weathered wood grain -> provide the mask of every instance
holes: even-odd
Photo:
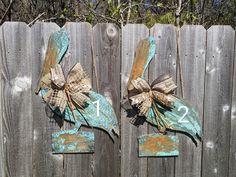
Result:
[[[200,121],[201,123],[203,119],[204,91],[205,67],[206,43],[206,30],[201,26],[183,26],[180,31],[180,58],[182,67],[183,81],[184,94],[184,98],[189,104],[195,108],[199,115]],[[183,134],[178,134],[180,141],[180,157],[176,158],[175,171],[175,176],[188,177],[201,177],[201,160],[202,144],[200,141],[196,147],[195,143],[189,137]]]
[[[1,63],[1,103],[2,109],[1,116],[3,128],[2,132],[4,141],[3,146],[4,159],[1,159],[4,166],[4,175],[9,177],[32,176],[32,149],[33,141],[32,133],[33,129],[32,126],[33,122],[32,117],[32,104],[31,97],[32,99],[31,86],[31,72],[32,66],[31,62],[30,29],[25,23],[13,22],[9,23],[7,22],[2,25],[0,33],[1,37],[0,45],[1,55],[0,61]]]
[[[234,67],[233,82],[232,99],[231,116],[231,127],[230,142],[230,146],[229,163],[229,177],[234,176],[236,173],[236,128],[235,130],[236,124],[236,39],[234,42],[235,47],[234,52]]]
[[[204,114],[204,134],[203,149],[202,172],[202,177],[228,177],[229,161],[230,137],[230,121],[232,86],[233,71],[234,49],[234,40],[235,36],[234,31],[231,26],[213,26],[207,30],[207,47],[206,66],[205,89]]]
[[[4,142],[2,129],[3,125],[2,122],[3,124],[2,118],[3,120],[2,115],[2,105],[3,107],[2,102],[0,98],[0,113],[1,113],[0,116],[0,160],[1,158],[0,163],[0,177],[2,177],[6,176],[4,170],[4,157],[5,159],[4,155],[3,146]],[[1,92],[2,88],[2,78],[0,81],[0,97],[1,99],[2,97],[2,90]],[[1,30],[2,26],[0,26],[0,44],[1,44],[2,39],[3,41],[2,36],[2,32]],[[0,53],[1,58],[3,58],[3,55],[4,51],[3,53],[2,49],[0,45]],[[2,63],[0,66],[0,71],[2,71]]]
[[[150,64],[149,69],[149,83],[151,83],[159,76],[163,74],[170,74],[174,79],[175,81],[176,75],[176,58],[177,54],[176,41],[176,30],[174,26],[172,25],[158,25],[160,24],[153,26],[150,30],[150,35],[151,35],[155,38],[156,44],[156,50],[155,57]],[[154,158],[148,158],[148,177],[153,177],[158,175],[158,177],[173,177],[174,175],[174,157],[161,158],[157,158],[153,157]],[[150,133],[158,132],[158,130],[154,127],[150,125],[148,127]]]
[[[32,69],[31,67],[32,75],[32,101],[33,111],[32,113],[33,117],[31,118],[33,121],[33,176],[36,177],[48,176],[63,177],[63,155],[57,154],[53,154],[51,146],[52,140],[51,135],[52,133],[60,130],[58,125],[53,118],[50,119],[47,115],[45,111],[45,105],[42,100],[39,96],[34,94],[34,92],[37,86],[39,77],[43,64],[47,50],[48,40],[51,33],[56,31],[61,28],[54,23],[35,23],[31,28],[31,57]]]
[[[111,104],[114,109],[119,121],[120,113],[120,51],[120,31],[118,27],[113,24],[97,24],[93,29],[93,46],[94,66],[95,70],[93,75],[94,83],[98,83],[97,91],[101,94],[105,96],[106,98]],[[94,165],[94,177],[100,177],[109,176],[118,177],[120,173],[120,143],[119,138],[115,138],[114,143],[107,133],[103,131],[99,130],[95,130],[95,142]]]
[[[80,62],[85,71],[89,76],[92,80],[92,53],[91,48],[92,28],[90,24],[88,23],[75,23],[69,22],[64,25],[64,27],[69,34],[70,42],[69,47],[67,52],[67,56],[70,55],[69,57],[65,57],[62,62],[62,64],[67,72],[78,62]],[[92,176],[92,154],[64,154],[64,176],[77,177]],[[74,125],[70,125],[69,123],[65,122],[65,128],[68,129],[72,129]],[[83,127],[80,130],[91,131],[91,128],[87,128]]]
[[[130,123],[131,117],[127,117],[127,112],[123,109],[121,109],[121,177],[132,177],[136,176],[141,177],[147,177],[147,158],[138,158],[138,145],[137,140],[138,136],[147,133],[147,124],[141,125],[138,127]],[[129,24],[122,28],[122,49],[121,54],[122,52],[121,61],[121,99],[127,94],[127,86],[129,75],[131,72],[133,59],[134,59],[135,50],[137,46],[139,41],[148,37],[149,35],[149,31],[147,27],[141,24]]]

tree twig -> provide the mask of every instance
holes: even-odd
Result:
[[[35,18],[35,19],[31,21],[28,25],[29,26],[33,25],[39,18],[45,14],[45,12],[44,12],[40,14]]]
[[[8,6],[0,22],[0,24],[2,24],[4,19],[5,19],[5,18],[7,14],[11,8],[12,5],[15,0],[12,0]]]

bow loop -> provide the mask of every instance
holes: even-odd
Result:
[[[56,64],[54,68],[51,68],[51,80],[54,85],[57,86],[58,89],[62,89],[66,82],[65,79],[64,74],[62,68],[60,64]]]
[[[129,87],[133,89],[129,91],[129,98],[131,102],[131,105],[136,105],[136,106],[139,110],[139,115],[148,117],[147,116],[148,114],[150,109],[155,101],[169,108],[173,107],[174,103],[174,102],[173,98],[168,94],[172,92],[177,88],[171,76],[167,75],[163,75],[154,80],[154,81],[150,87],[149,83],[143,79],[139,77],[135,80],[131,80],[131,83],[133,87]]]
[[[77,63],[70,71],[66,80],[61,66],[60,64],[56,64],[54,68],[51,68],[51,72],[49,76],[51,76],[51,78],[49,77],[45,77],[45,83],[49,84],[51,79],[51,85],[46,95],[43,96],[44,101],[54,107],[58,107],[61,113],[63,113],[67,105],[69,106],[71,110],[73,110],[77,108],[82,108],[84,107],[86,102],[90,99],[86,94],[88,94],[91,89],[91,84],[90,80],[79,63]]]
[[[81,92],[87,93],[88,92],[91,90],[91,82],[89,78],[85,72],[84,71],[80,63],[77,63],[70,71],[67,77],[67,82],[68,88],[72,93]]]
[[[159,76],[156,80],[155,79],[151,85],[153,91],[154,90],[155,90],[165,94],[168,94],[174,91],[177,87],[173,80],[173,79],[170,75],[166,74]]]

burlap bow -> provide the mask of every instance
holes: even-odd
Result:
[[[173,92],[177,87],[174,82],[172,78],[168,75],[163,75],[161,76],[152,82],[151,86],[143,79],[139,77],[135,80],[130,80],[130,85],[128,89],[129,93],[129,97],[131,104],[132,105],[136,106],[139,110],[139,115],[147,117],[148,114],[151,107],[153,106],[154,110],[154,111],[157,115],[159,113],[155,104],[154,103],[155,101],[162,105],[167,107],[169,108],[173,107],[174,99],[168,95]]]
[[[84,108],[86,101],[90,99],[87,95],[91,89],[91,82],[90,80],[84,71],[80,63],[78,63],[70,70],[66,79],[63,73],[62,68],[60,64],[56,64],[54,68],[51,68],[51,72],[45,76],[42,80],[42,81],[48,88],[49,89],[47,93],[43,96],[43,100],[50,105],[54,107],[58,107],[61,113],[63,113],[67,105],[67,103],[71,110],[73,110],[77,107],[80,108]]]

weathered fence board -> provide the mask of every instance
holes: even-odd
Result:
[[[183,79],[184,99],[188,101],[199,113],[200,122],[202,122],[203,115],[204,95],[205,64],[206,38],[206,30],[201,26],[182,26],[180,33],[180,57],[182,68]],[[180,141],[180,155],[177,159],[176,157],[175,175],[183,177],[201,177],[201,157],[202,143],[197,141],[197,148],[193,141],[193,140],[185,135],[179,135]]]
[[[49,37],[51,33],[61,28],[54,23],[38,23],[31,27],[31,52],[32,74],[32,104],[33,108],[32,112],[33,124],[33,135],[34,139],[33,144],[33,176],[37,177],[44,176],[50,176],[63,177],[63,155],[58,155],[52,154],[51,149],[51,134],[56,131],[60,130],[57,123],[56,124],[52,117],[51,120],[45,113],[45,104],[42,103],[42,99],[37,95],[34,94],[34,90],[36,89],[38,82],[39,77],[44,61],[46,53],[48,42]]]
[[[235,129],[236,125],[236,67],[236,46],[235,44],[234,55],[234,69],[233,82],[232,99],[231,116],[231,127],[230,142],[230,146],[229,163],[229,177],[234,176],[236,173],[236,127]],[[235,42],[236,44],[236,41]]]
[[[2,96],[2,77],[1,75],[0,84],[0,159],[3,159],[1,160],[0,161],[0,175],[1,177],[6,176],[4,170],[4,161],[5,155],[3,149],[4,140],[3,135],[2,129],[3,125],[2,117],[3,105],[1,100]],[[2,37],[2,32],[1,28],[3,27],[0,27],[0,44],[2,45],[3,38]],[[0,48],[0,54],[2,60],[4,52],[4,50],[3,52],[1,45]],[[0,70],[2,73],[2,64],[0,64]],[[1,61],[0,63],[2,63]]]
[[[234,49],[234,30],[229,26],[212,26],[207,32],[207,47],[206,68],[205,93],[204,116],[204,137],[203,146],[202,177],[206,177],[213,176],[220,177],[227,176],[229,167],[230,130],[230,117],[231,103],[232,83],[233,71]]]
[[[147,158],[138,158],[138,151],[137,153],[138,148],[137,139],[139,135],[147,133],[147,124],[141,125],[137,127],[129,122],[133,118],[127,117],[127,114],[123,108],[121,111],[121,176],[124,177],[134,177],[132,176],[147,177]],[[129,24],[122,28],[122,54],[121,59],[122,57],[121,72],[121,98],[127,95],[127,84],[129,75],[131,72],[132,64],[134,57],[134,53],[139,41],[149,36],[149,31],[146,26],[142,25],[137,25],[139,24],[133,25]]]
[[[32,95],[31,90],[31,73],[32,67],[31,63],[30,40],[30,28],[24,23],[14,22],[16,23],[4,23],[1,27],[0,35],[1,35],[1,64],[1,101],[2,109],[1,116],[3,128],[3,136],[4,140],[3,147],[4,159],[1,159],[3,163],[4,167],[5,176],[13,177],[26,176],[32,176],[32,145],[33,141],[32,126],[33,121],[32,116],[32,103],[31,99]]]
[[[93,44],[94,68],[94,72],[93,76],[94,82],[98,85],[97,91],[106,97],[106,98],[110,103],[113,107],[116,113],[118,119],[119,119],[120,105],[120,42],[120,31],[118,27],[113,24],[97,24],[93,29]],[[103,131],[99,130],[95,130],[95,142],[94,165],[94,177],[100,177],[107,176],[119,177],[120,171],[120,143],[119,138],[115,138],[113,142],[109,135]]]
[[[15,177],[21,176],[30,177],[50,176],[55,177],[82,177],[86,176],[97,177],[103,176],[126,177],[216,177],[233,177],[236,172],[236,140],[235,122],[236,112],[236,70],[233,66],[236,59],[235,50],[235,31],[229,26],[213,26],[207,31],[201,26],[183,26],[180,30],[180,43],[179,47],[183,78],[184,97],[198,112],[204,129],[203,136],[203,142],[196,147],[190,138],[177,132],[180,139],[180,153],[179,157],[159,158],[138,158],[137,136],[158,131],[146,123],[136,126],[130,123],[132,116],[120,108],[120,99],[123,104],[123,97],[127,96],[127,83],[138,42],[150,35],[154,36],[157,46],[155,56],[145,76],[150,83],[161,74],[168,73],[177,78],[177,65],[176,61],[177,55],[176,28],[171,25],[156,25],[150,29],[141,24],[129,24],[120,29],[113,24],[98,24],[94,27],[87,23],[66,23],[64,27],[70,36],[70,46],[62,62],[65,74],[76,62],[80,62],[93,81],[93,88],[106,97],[114,108],[120,123],[121,129],[120,136],[115,138],[114,143],[104,131],[95,129],[95,154],[53,154],[51,148],[51,133],[64,128],[71,129],[74,125],[64,122],[59,119],[49,119],[45,112],[45,107],[40,97],[34,94],[38,79],[47,49],[48,38],[51,33],[61,28],[53,23],[37,23],[30,28],[25,23],[17,22],[6,22],[0,28],[0,68],[1,72],[0,91],[0,176]],[[94,130],[82,126],[83,130]]]
[[[70,42],[66,57],[64,59],[63,64],[66,71],[67,72],[78,62],[80,62],[84,69],[91,79],[92,79],[92,56],[91,47],[92,27],[90,24],[86,23],[66,23],[64,27],[68,33],[70,37]],[[92,154],[64,154],[64,176],[77,177],[92,176],[92,170],[91,166],[92,162]],[[66,129],[72,129],[74,125],[70,125],[69,123],[65,122],[65,125]],[[87,128],[83,127],[80,129],[91,131],[91,128]]]
[[[172,25],[155,25],[155,26],[151,28],[151,35],[155,37],[157,47],[156,48],[155,58],[153,60],[150,65],[149,70],[149,83],[151,83],[159,76],[163,74],[170,74],[174,79],[175,81],[176,75],[176,57],[177,53],[176,42],[176,31],[174,26]],[[152,177],[157,176],[157,174],[161,177],[174,177],[174,157],[170,157],[166,158],[149,158],[148,161],[148,177]],[[149,128],[149,133],[153,133],[158,131],[157,129],[150,125]]]

